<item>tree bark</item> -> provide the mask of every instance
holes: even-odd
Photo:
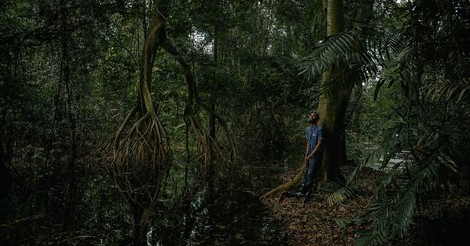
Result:
[[[320,95],[318,108],[317,110],[321,118],[319,124],[323,127],[326,138],[324,156],[321,168],[319,174],[319,180],[322,181],[344,178],[339,167],[347,164],[345,132],[345,120],[346,112],[352,91],[355,85],[360,83],[358,73],[354,71],[345,77],[346,64],[341,64],[338,66],[330,69],[323,74],[322,79],[322,86],[327,87],[343,88],[332,93],[327,93]],[[328,0],[324,1],[327,19],[327,36],[331,36],[344,31],[344,25],[343,0]],[[368,20],[367,13],[373,1],[369,0],[361,0],[354,25],[358,29],[364,26]],[[361,32],[366,32],[363,27]]]
[[[148,209],[143,208],[137,205],[134,205],[133,209],[134,227],[134,245],[139,246],[143,246],[147,245],[147,230],[148,230],[150,210]]]
[[[345,71],[344,66],[339,66],[330,69],[323,74],[321,83],[323,87],[327,87],[344,88],[336,91],[329,93],[321,93],[317,111],[320,116],[319,125],[323,128],[325,137],[324,156],[318,177],[320,181],[324,181],[337,178],[343,178],[338,166],[346,163],[346,152],[344,136],[345,129],[344,124],[344,118],[352,87],[349,82],[345,88],[336,85],[343,83],[340,79],[340,75]],[[326,12],[326,20],[327,36],[331,36],[340,32],[344,31],[344,25],[343,0],[329,0],[322,2],[327,5],[323,7]]]

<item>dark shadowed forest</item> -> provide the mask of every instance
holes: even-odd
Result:
[[[470,216],[470,26],[470,2],[466,0],[205,0],[1,0],[0,8],[0,245],[470,245]],[[306,132],[311,112],[317,112],[324,137],[312,193],[304,199],[299,193],[306,165]]]

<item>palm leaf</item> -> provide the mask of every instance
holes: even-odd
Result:
[[[333,67],[336,67],[341,64],[346,64],[351,68],[359,66],[367,66],[369,73],[375,70],[371,66],[373,59],[367,52],[364,38],[360,36],[355,30],[338,33],[332,36],[317,45],[312,53],[307,56],[301,61],[300,68],[300,74],[306,74],[309,79],[320,75],[324,72]]]
[[[326,203],[330,206],[332,206],[343,203],[346,199],[351,199],[362,193],[362,190],[357,186],[351,184],[347,184],[346,182],[339,180],[334,180],[332,181],[328,181],[326,191],[330,193],[325,197],[325,199]]]
[[[422,90],[425,96],[431,100],[444,99],[450,101],[460,102],[464,96],[470,89],[470,78],[463,77],[455,80],[443,79],[439,79],[432,81],[428,84],[422,87]]]

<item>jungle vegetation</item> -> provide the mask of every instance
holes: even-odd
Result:
[[[262,0],[258,1],[224,0],[193,1],[189,0],[39,0],[5,0],[0,2],[0,179],[0,243],[31,242],[61,243],[84,233],[95,239],[108,235],[110,242],[144,244],[150,223],[180,225],[185,221],[171,218],[174,210],[189,215],[195,213],[194,201],[201,198],[210,199],[222,194],[245,166],[254,163],[274,163],[288,160],[291,170],[302,169],[308,112],[319,111],[328,141],[319,181],[321,187],[335,187],[325,201],[334,205],[355,197],[355,175],[370,165],[376,165],[387,174],[376,190],[370,204],[359,217],[346,223],[370,223],[369,229],[360,233],[356,243],[362,245],[381,245],[405,235],[413,225],[413,215],[430,196],[455,192],[470,193],[470,75],[470,2],[462,0],[360,0]],[[283,192],[295,188],[300,179],[298,178],[259,195],[263,199],[278,199]],[[130,234],[115,234],[117,224],[129,226]],[[406,158],[392,165],[389,160],[404,153]],[[341,173],[343,166],[354,166],[353,173]]]

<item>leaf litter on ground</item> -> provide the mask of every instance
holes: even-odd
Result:
[[[341,204],[328,206],[323,198],[326,194],[321,191],[315,194],[307,203],[303,203],[302,198],[298,196],[283,196],[275,200],[265,202],[265,205],[270,208],[274,216],[281,220],[283,225],[283,229],[288,236],[289,245],[354,245],[355,240],[359,237],[359,231],[367,229],[368,224],[341,224],[345,221],[353,219],[366,209],[369,205],[380,180],[384,177],[384,173],[370,168],[364,168],[357,182],[365,191],[354,199],[350,199]],[[428,219],[438,217],[445,213],[448,217],[446,221],[452,220],[452,218],[458,218],[460,213],[470,211],[470,197],[466,194],[459,192],[449,192],[448,196],[433,200],[433,202],[422,207],[416,211],[415,222],[409,234],[398,240],[390,241],[389,245],[439,245],[428,241],[436,239],[429,237],[430,230],[439,229],[428,226],[436,222]],[[282,174],[282,178],[287,181],[295,175],[294,171]],[[441,210],[445,206],[446,211]],[[342,172],[348,173],[347,169]]]

